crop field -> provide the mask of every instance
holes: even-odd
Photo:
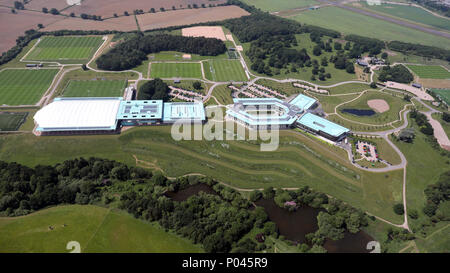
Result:
[[[18,130],[20,126],[24,123],[28,114],[28,112],[0,112],[0,131],[14,131]]]
[[[318,2],[313,0],[280,0],[276,1],[270,0],[243,0],[243,2],[249,5],[252,5],[264,11],[272,12],[291,9],[308,6],[318,4]]]
[[[102,136],[71,136],[38,138],[32,135],[20,135],[0,136],[0,160],[14,161],[31,166],[38,164],[54,164],[70,158],[95,156],[117,160],[133,166],[136,162],[133,155],[140,159],[139,167],[145,161],[144,167],[161,170],[168,176],[179,176],[190,173],[201,173],[236,187],[250,189],[270,186],[279,187],[300,187],[306,185],[341,199],[363,209],[397,223],[401,222],[401,216],[395,215],[392,209],[394,203],[401,201],[402,171],[396,171],[380,174],[367,172],[354,168],[348,161],[346,152],[338,148],[296,131],[281,131],[278,150],[271,152],[261,152],[259,142],[251,141],[216,140],[212,141],[175,141],[171,136],[171,127],[163,126],[149,126],[128,130],[120,135]]]
[[[400,119],[399,113],[404,107],[408,103],[401,98],[389,94],[376,91],[367,92],[357,99],[351,102],[342,105],[337,108],[338,114],[350,120],[370,124],[384,124]],[[390,107],[388,111],[381,113],[376,113],[371,116],[359,116],[352,114],[342,112],[343,109],[371,110],[367,103],[368,101],[375,99],[381,99],[386,101]]]
[[[440,96],[442,100],[446,101],[447,104],[450,105],[450,89],[432,89],[431,91],[436,94]]]
[[[206,78],[213,81],[223,82],[236,81],[247,81],[248,79],[246,75],[243,67],[239,60],[212,60],[204,62],[204,66],[205,74]]]
[[[64,90],[63,96],[66,97],[122,97],[124,90],[126,86],[127,82],[123,80],[70,80],[68,85]]]
[[[201,64],[199,63],[152,63],[151,65],[150,76],[153,78],[177,78],[175,77],[184,78],[197,78],[202,79]]]
[[[327,7],[317,10],[309,11],[305,11],[295,16],[289,17],[290,18],[305,24],[315,25],[339,31],[345,34],[353,34],[385,40],[395,40],[413,43],[416,43],[450,49],[450,45],[447,38],[434,35],[385,21],[349,11],[336,7]],[[329,18],[333,18],[333,20],[329,20]]]
[[[160,252],[164,253],[173,252],[203,252],[201,247],[193,244],[187,240],[171,233],[166,232],[156,224],[146,222],[136,219],[130,215],[123,212],[90,205],[67,205],[48,208],[26,216],[11,218],[0,218],[0,252],[20,252],[24,253],[35,252],[50,253],[48,252],[68,253],[66,246],[69,241],[76,241],[80,243],[81,252]]]
[[[40,39],[41,40],[26,58],[26,60],[43,61],[68,61],[72,60],[81,61],[87,61],[96,51],[103,41],[101,36],[66,36],[62,37],[46,36]]]
[[[45,92],[49,87],[59,70],[55,69],[7,69],[0,72],[0,83],[2,87],[0,91],[0,105],[33,105],[37,103]]]
[[[436,79],[450,79],[450,72],[441,66],[437,66],[419,65],[407,65],[408,68],[414,72],[417,76],[421,78]]]
[[[400,5],[391,4],[375,5],[369,5],[363,2],[359,2],[365,6],[363,7],[369,10],[404,19],[419,23],[446,30],[450,30],[450,20],[435,16],[428,12],[420,8],[412,6]]]

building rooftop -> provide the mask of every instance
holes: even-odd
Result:
[[[126,120],[135,119],[161,119],[163,111],[163,100],[131,100],[129,101],[123,101],[120,103],[120,107],[117,115],[117,119],[121,120],[128,119]]]
[[[163,118],[162,116],[163,122],[175,122],[180,120],[185,121],[204,121],[206,118],[204,107],[202,102],[168,102],[164,103]]]
[[[299,107],[302,111],[305,111],[312,107],[316,102],[316,100],[310,97],[306,96],[302,94],[299,94],[299,95],[289,102],[289,104]]]
[[[330,121],[326,119],[310,113],[306,113],[306,114],[301,117],[301,118],[297,120],[297,122],[312,129],[316,131],[321,131],[327,134],[332,136],[337,137],[345,133],[350,131],[346,128]]]
[[[123,98],[55,98],[53,102],[44,107],[35,114],[34,119],[38,126],[35,130],[44,132],[47,131],[60,131],[83,130],[114,130],[117,125],[116,116]]]

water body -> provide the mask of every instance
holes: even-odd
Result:
[[[192,185],[187,187],[187,188],[180,190],[176,192],[166,192],[165,195],[175,201],[177,201],[181,202],[186,200],[190,197],[199,193],[202,192],[209,194],[218,195],[209,185],[202,183],[197,183],[199,184]]]
[[[358,116],[371,116],[376,114],[376,112],[372,110],[366,109],[342,109],[341,112],[352,114]]]
[[[325,211],[324,209],[318,208],[314,208],[307,206],[301,206],[295,211],[290,212],[286,209],[280,208],[273,200],[261,199],[255,202],[255,205],[264,207],[264,208],[270,220],[276,223],[280,234],[284,236],[288,240],[299,243],[306,243],[306,239],[305,236],[309,233],[314,233],[318,228],[317,216],[320,211]],[[363,231],[353,234],[349,232],[345,232],[345,237],[340,240],[334,241],[330,239],[325,239],[324,248],[330,253],[367,253],[371,251],[366,249],[367,243],[374,240],[372,237]]]

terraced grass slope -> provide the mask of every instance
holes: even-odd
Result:
[[[49,87],[59,70],[57,69],[7,69],[0,72],[0,83],[1,87],[0,92],[0,105],[33,105],[37,103],[45,92]]]
[[[153,78],[197,78],[202,79],[201,64],[199,63],[152,63],[151,66],[150,76]]]
[[[409,69],[413,71],[418,77],[428,79],[450,79],[450,73],[448,70],[441,66],[418,65],[406,65]]]
[[[102,43],[102,36],[43,36],[41,40],[26,58],[26,60],[45,61],[53,61],[61,62],[73,60],[71,61],[83,62],[88,60],[95,52]]]
[[[194,245],[187,240],[165,231],[157,225],[141,221],[125,213],[91,205],[69,205],[48,208],[26,216],[11,218],[0,218],[0,252],[41,252],[45,253],[52,252],[68,253],[66,246],[69,241],[76,241],[80,243],[82,252],[203,252],[200,246]]]
[[[67,86],[64,90],[63,96],[66,97],[123,97],[124,88],[126,87],[127,82],[123,80],[71,80]]]

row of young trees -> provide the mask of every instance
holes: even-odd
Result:
[[[198,54],[204,56],[216,56],[225,53],[227,49],[223,41],[214,38],[196,37],[188,37],[163,34],[157,34],[155,35],[140,35],[121,43],[106,53],[100,56],[96,61],[97,66],[101,69],[108,70],[117,71],[129,69],[137,66],[147,59],[147,55],[151,53],[156,53],[162,51],[178,51],[187,53]]]

